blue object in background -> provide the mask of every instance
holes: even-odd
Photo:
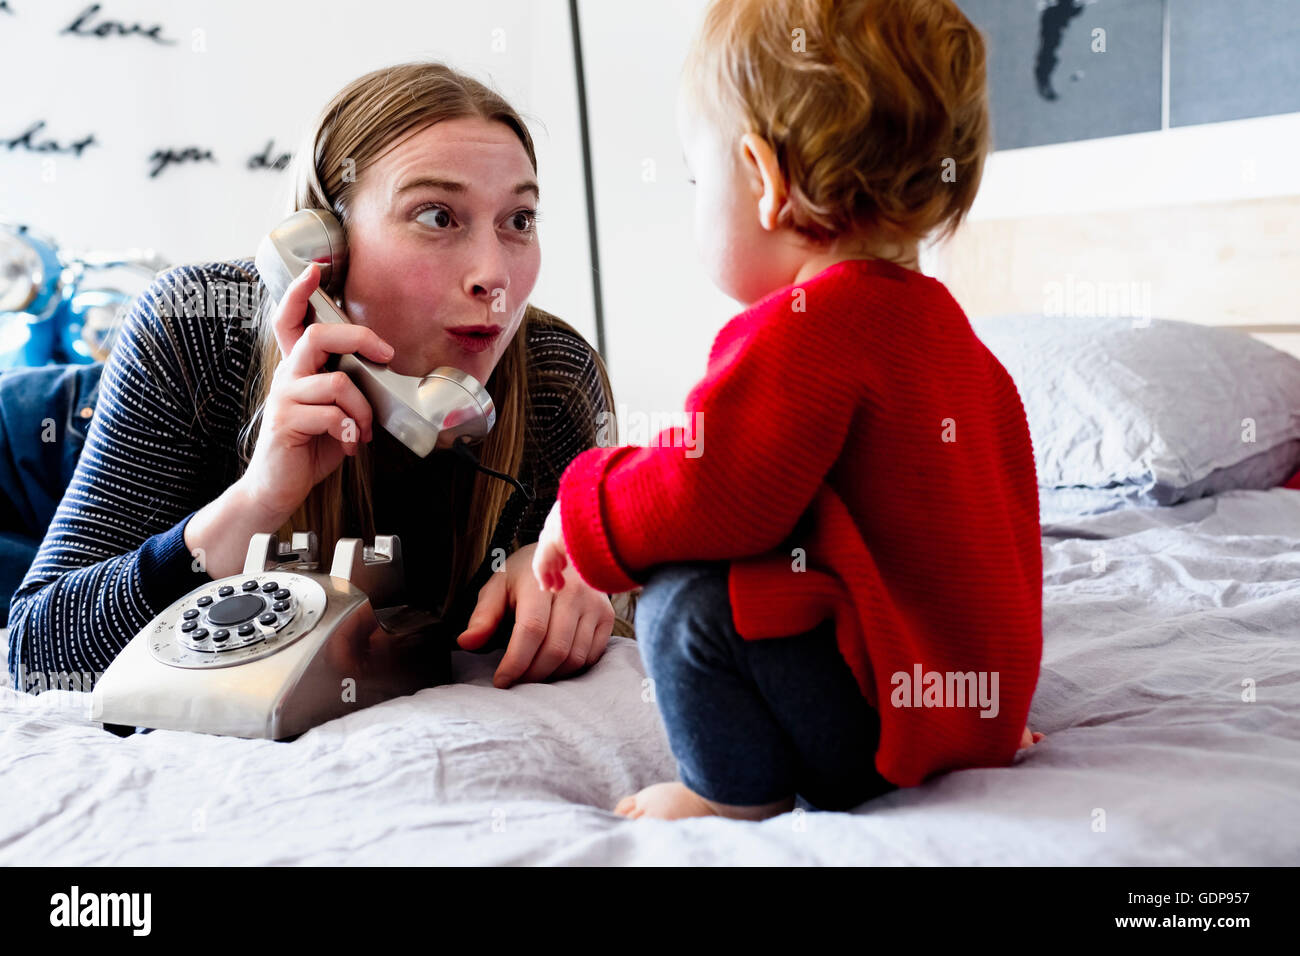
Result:
[[[115,253],[72,254],[61,250],[52,239],[21,224],[0,221],[0,495],[0,626],[7,626],[10,600],[27,572],[75,470],[95,408],[101,374],[114,340],[136,297],[100,282],[90,286],[88,276],[109,270],[127,269],[151,278],[168,265],[149,249]]]
[[[0,368],[40,366],[54,361],[62,301],[60,286],[63,267],[55,242],[23,225],[0,224],[0,307]]]
[[[11,370],[0,373],[0,626],[7,626],[10,600],[29,567],[76,468],[94,412],[104,363],[97,362],[81,365],[49,365],[40,368]]]
[[[0,221],[0,370],[58,364],[87,364],[108,359],[114,337],[127,315],[136,296],[98,282],[93,284],[89,280],[93,274],[123,268],[151,278],[167,265],[150,250],[132,250],[123,254],[70,254],[61,250],[52,239],[21,224]]]

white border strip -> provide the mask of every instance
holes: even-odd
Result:
[[[1300,156],[1300,112],[998,152],[989,156],[970,220],[1000,219],[1300,195],[1294,157]]]

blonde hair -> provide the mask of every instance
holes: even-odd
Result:
[[[532,138],[522,119],[501,96],[479,82],[438,62],[412,62],[374,71],[351,82],[327,103],[297,152],[290,168],[292,194],[286,214],[305,208],[329,208],[347,231],[357,181],[370,163],[403,136],[440,121],[470,116],[506,124],[520,138],[535,173],[538,166]],[[497,422],[477,452],[483,466],[515,476],[522,466],[530,412],[529,391],[546,384],[575,402],[578,415],[585,406],[595,419],[587,396],[561,375],[547,373],[528,362],[527,341],[529,327],[554,326],[579,334],[560,320],[528,304],[516,334],[503,353],[486,385],[497,409]],[[345,457],[339,468],[318,483],[280,531],[282,537],[294,530],[316,530],[326,565],[339,538],[352,536],[371,541],[377,531],[393,533],[374,526],[372,481],[373,459],[369,445],[359,444],[356,456]],[[512,487],[480,472],[474,478],[464,535],[457,526],[446,603],[469,580],[482,560]],[[251,458],[275,370],[281,358],[270,319],[270,295],[261,297],[253,370],[246,381],[245,406],[247,417],[239,442],[242,472]],[[594,355],[607,405],[612,406],[609,382],[599,357]]]
[[[944,236],[958,228],[974,200],[990,143],[984,44],[982,36],[951,0],[713,0],[684,65],[683,86],[701,115],[710,118],[727,137],[752,132],[771,143],[787,181],[791,201],[778,221],[817,243],[876,229],[894,238],[921,239],[936,229]]]

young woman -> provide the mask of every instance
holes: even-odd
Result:
[[[539,271],[536,159],[530,134],[518,114],[489,88],[439,63],[411,63],[373,72],[349,84],[327,104],[294,160],[292,209],[329,208],[346,230],[349,255],[343,298],[353,325],[304,324],[318,273],[310,268],[273,307],[250,259],[180,267],[157,278],[128,319],[103,374],[98,406],[75,471],[33,563],[11,602],[9,668],[15,687],[39,693],[59,672],[98,676],[148,620],[198,585],[238,572],[253,533],[315,530],[326,567],[339,537],[401,536],[411,603],[445,611],[451,636],[465,649],[482,648],[513,611],[514,626],[495,678],[496,686],[570,675],[601,657],[616,619],[609,598],[576,578],[560,596],[540,590],[529,571],[535,543],[567,462],[596,442],[597,424],[613,405],[601,359],[572,327],[527,304]],[[485,383],[497,409],[497,422],[478,452],[482,465],[519,478],[536,492],[524,511],[505,508],[512,487],[445,452],[419,459],[372,421],[370,405],[344,373],[323,370],[331,355],[355,352],[410,376],[453,365]],[[480,589],[468,586],[499,544],[508,555]],[[256,316],[236,306],[258,295]]]

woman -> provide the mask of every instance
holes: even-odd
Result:
[[[573,674],[602,655],[616,618],[608,598],[574,578],[563,596],[540,591],[530,574],[531,555],[565,465],[595,441],[597,420],[613,405],[602,362],[573,328],[526,303],[539,271],[536,160],[531,137],[515,110],[485,86],[438,63],[411,63],[370,73],[347,86],[325,107],[294,161],[293,209],[330,208],[346,230],[349,255],[343,298],[353,325],[304,325],[307,298],[319,280],[311,268],[272,307],[250,259],[177,268],[156,279],[126,322],[103,376],[98,407],[74,476],[11,607],[9,668],[15,687],[38,692],[69,671],[97,679],[129,640],[159,612],[197,586],[238,572],[253,533],[315,530],[326,566],[338,538],[399,534],[412,603],[443,611],[462,649],[481,649],[512,610],[515,624],[494,681],[497,687]],[[498,528],[511,487],[442,452],[418,459],[372,421],[370,406],[345,373],[321,371],[331,355],[354,352],[413,376],[450,364],[484,381],[497,409],[497,423],[478,451],[483,466],[520,478],[537,492],[515,526]],[[256,321],[229,308],[251,286],[260,297]],[[497,543],[504,547],[481,590],[469,586]]]

